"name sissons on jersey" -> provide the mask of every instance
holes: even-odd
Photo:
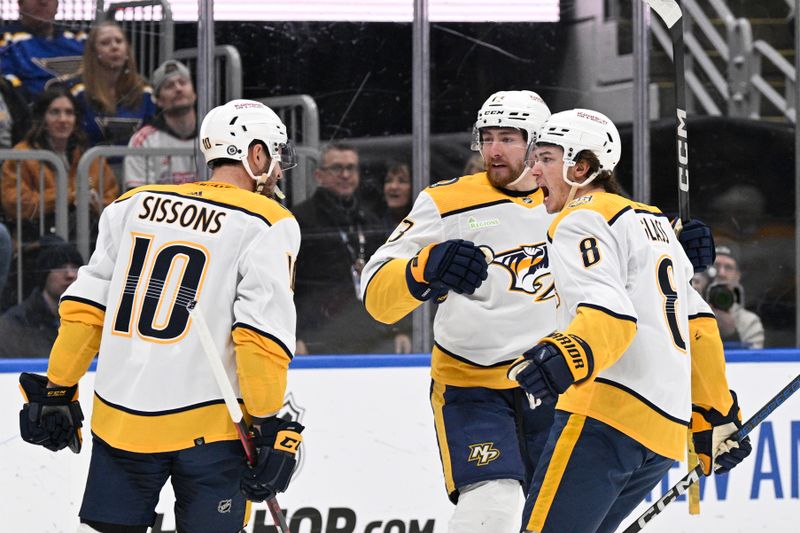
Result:
[[[141,211],[136,215],[139,219],[151,222],[178,225],[185,228],[212,234],[219,232],[222,227],[222,223],[227,213],[209,206],[199,205],[195,202],[187,201],[177,198],[148,195],[141,202]]]

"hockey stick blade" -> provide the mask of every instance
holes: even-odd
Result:
[[[681,18],[682,14],[681,9],[676,0],[643,0],[652,10],[656,12],[670,30]]]
[[[698,465],[666,492],[662,497],[646,510],[630,525],[622,533],[636,533],[642,530],[654,517],[662,512],[666,506],[688,490],[690,486],[699,481],[702,475],[702,466]],[[793,380],[750,418],[730,437],[734,440],[739,441],[745,437],[751,432],[770,414],[782,404],[800,388],[800,375],[797,375]]]
[[[197,302],[193,301],[187,306],[194,325],[196,326],[203,350],[209,362],[214,377],[220,390],[231,417],[235,425],[238,436],[243,445],[248,463],[252,466],[257,462],[258,455],[252,437],[247,427],[241,407],[223,365],[218,351],[215,346],[208,326],[202,314],[197,308]],[[285,517],[274,495],[266,502],[275,524],[282,533],[291,533]]]

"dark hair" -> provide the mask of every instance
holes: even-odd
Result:
[[[323,146],[320,152],[320,162],[322,161],[327,153],[331,151],[352,151],[358,155],[358,149],[353,145],[343,142],[336,141],[327,144]]]
[[[80,253],[74,245],[65,241],[60,237],[54,234],[47,234],[42,237],[40,241],[41,246],[35,263],[36,281],[37,285],[40,289],[44,288],[49,273],[53,270],[61,268],[67,264],[72,264],[79,267],[85,264],[85,263]]]
[[[624,196],[625,195],[621,186],[617,180],[613,171],[606,170],[600,171],[600,163],[598,158],[595,153],[589,150],[582,150],[577,154],[576,161],[582,160],[588,164],[589,168],[588,176],[599,171],[599,173],[592,183],[602,187],[607,192]]]
[[[37,95],[32,105],[32,126],[24,138],[32,148],[53,150],[46,127],[46,115],[49,108],[56,99],[63,97],[67,98],[72,104],[75,114],[75,125],[73,131],[68,140],[67,147],[67,158],[72,164],[73,152],[76,147],[82,152],[87,148],[86,136],[81,126],[81,113],[76,99],[66,87],[59,85],[54,85]]]

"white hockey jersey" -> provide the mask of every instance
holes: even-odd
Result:
[[[289,211],[270,199],[223,183],[205,182],[173,186],[155,185],[132,190],[107,207],[101,216],[98,242],[89,264],[80,269],[77,279],[63,295],[60,306],[62,326],[51,354],[48,376],[56,384],[73,385],[86,370],[100,343],[91,431],[114,447],[144,453],[183,449],[199,443],[237,438],[187,307],[196,301],[195,313],[203,313],[227,373],[250,415],[263,417],[277,412],[283,402],[288,364],[295,350],[295,314],[291,281],[300,241],[299,226]]]
[[[567,358],[578,382],[560,397],[556,408],[592,417],[608,424],[662,455],[679,460],[685,455],[686,430],[691,417],[692,381],[696,376],[698,389],[707,381],[714,381],[712,394],[700,393],[697,400],[705,405],[712,403],[722,411],[731,404],[725,377],[721,343],[710,308],[690,285],[693,269],[667,218],[656,208],[601,191],[590,193],[571,202],[551,225],[548,234],[550,257],[559,298],[558,325],[561,332],[576,336],[586,343],[588,364],[575,364]]]
[[[410,213],[380,249],[373,255],[363,271],[362,295],[368,312],[380,322],[395,323],[422,303],[409,293],[405,275],[407,262],[424,246],[452,239],[463,239],[491,247],[495,258],[489,266],[487,279],[471,296],[450,292],[445,301],[439,304],[434,323],[435,344],[432,356],[432,377],[439,383],[460,386],[480,386],[501,389],[517,387],[516,383],[507,379],[506,372],[511,362],[536,343],[539,338],[553,330],[555,325],[555,293],[545,241],[547,228],[552,219],[542,204],[542,193],[538,190],[518,193],[497,189],[490,184],[486,172],[436,183],[420,193]]]

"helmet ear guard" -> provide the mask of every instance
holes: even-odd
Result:
[[[480,109],[473,127],[471,147],[472,151],[481,151],[481,140],[480,129],[490,127],[501,128],[505,127],[518,129],[526,134],[528,145],[535,143],[539,130],[551,114],[549,109],[542,98],[536,92],[523,90],[521,91],[502,91],[492,94],[484,103]]]

